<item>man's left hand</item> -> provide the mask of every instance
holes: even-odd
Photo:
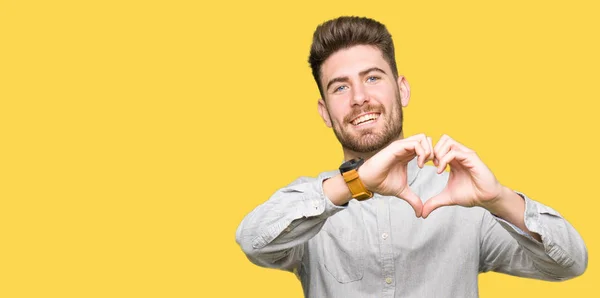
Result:
[[[425,218],[434,210],[443,206],[457,205],[465,207],[472,207],[477,206],[485,208],[494,204],[501,196],[503,188],[489,169],[481,160],[475,152],[454,140],[447,135],[443,135],[434,148],[434,164],[437,168],[438,174],[441,174],[449,164],[450,170],[449,179],[445,189],[440,193],[426,201],[423,207],[422,217]]]

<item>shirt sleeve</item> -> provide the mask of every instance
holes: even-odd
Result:
[[[236,233],[236,240],[250,261],[260,266],[288,270],[293,270],[302,259],[304,252],[304,245],[318,233],[328,217],[346,208],[344,207],[336,206],[325,195],[322,187],[323,181],[331,177],[331,175],[323,175],[316,178],[302,177],[276,192],[265,202],[257,207],[246,216],[238,227]]]
[[[480,272],[494,271],[524,277],[558,281],[565,280],[581,275],[586,270],[588,261],[587,249],[583,240],[574,227],[555,210],[531,199],[524,194],[517,192],[525,201],[525,212],[524,217],[525,225],[530,231],[540,234],[542,242],[536,240],[528,234],[506,221],[497,217],[486,211],[484,212],[481,231],[481,249]]]

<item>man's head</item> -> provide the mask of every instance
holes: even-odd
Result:
[[[371,45],[377,47],[390,67],[395,78],[399,77],[395,59],[395,52],[392,38],[386,27],[382,24],[372,19],[361,17],[340,17],[329,21],[318,26],[313,35],[313,40],[310,51],[309,62],[313,76],[316,82],[322,97],[325,98],[323,87],[321,81],[321,67],[327,58],[337,51],[359,45]]]
[[[309,60],[314,77],[322,97],[319,101],[319,111],[326,124],[334,129],[334,132],[344,149],[359,153],[367,153],[377,151],[402,135],[402,106],[407,106],[410,93],[409,86],[405,79],[398,75],[394,55],[394,46],[391,36],[383,24],[371,19],[355,17],[341,17],[321,24],[314,33]]]

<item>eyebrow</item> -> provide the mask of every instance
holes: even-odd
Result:
[[[327,85],[326,90],[329,90],[330,86],[335,83],[340,82],[345,82],[349,81],[349,78],[346,76],[342,76],[344,77],[337,77],[330,80]],[[373,71],[380,72],[384,74],[386,74],[386,72],[381,69],[377,67],[373,67],[369,68],[360,72],[359,71],[359,76],[361,76],[361,77]]]

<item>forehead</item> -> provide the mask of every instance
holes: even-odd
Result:
[[[322,82],[326,85],[329,80],[333,78],[349,76],[347,77],[356,76],[359,72],[372,67],[378,67],[390,74],[391,70],[389,64],[384,60],[382,52],[377,47],[368,45],[358,45],[345,49],[339,50],[326,59],[321,68],[321,74]]]

